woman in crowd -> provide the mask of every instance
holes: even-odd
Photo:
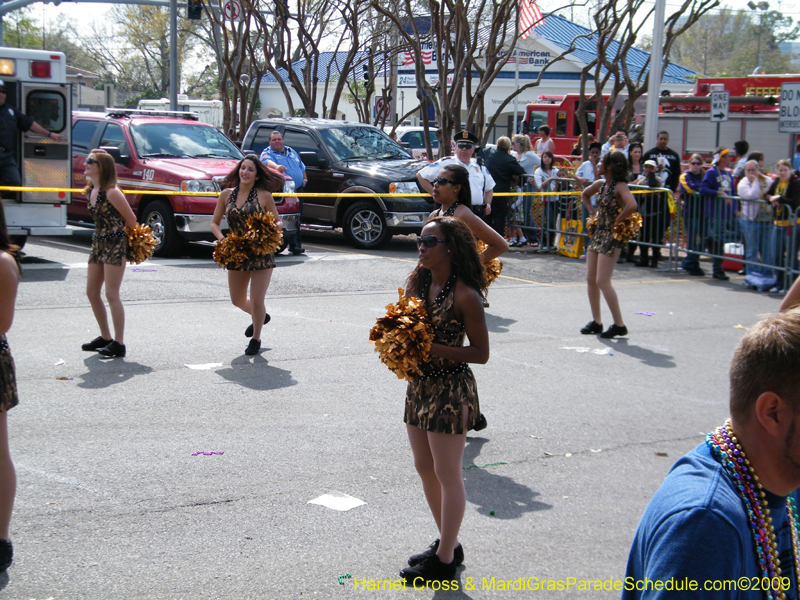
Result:
[[[691,275],[696,276],[701,276],[705,274],[699,264],[699,255],[695,251],[702,251],[704,230],[704,206],[699,196],[700,186],[704,176],[703,167],[703,157],[699,154],[694,154],[690,156],[689,167],[679,178],[679,190],[682,206],[682,213],[687,234],[687,254],[681,264],[681,268]]]
[[[744,175],[739,181],[737,191],[740,198],[740,216],[745,245],[745,260],[749,262],[760,262],[765,265],[771,264],[770,247],[770,239],[772,215],[771,205],[765,201],[767,193],[773,183],[772,179],[761,174],[757,160],[748,160],[744,166]],[[772,269],[746,263],[745,270],[747,274],[756,273],[772,278]]]
[[[644,168],[641,160],[643,152],[642,144],[638,142],[633,142],[628,147],[628,153],[630,173],[628,179],[629,183],[636,185],[642,185],[645,180],[644,175]],[[635,262],[634,256],[637,246],[635,242],[631,241],[623,249],[618,262],[625,260],[632,263]]]
[[[554,243],[557,220],[559,196],[555,195],[545,195],[541,197],[542,213],[542,234],[539,252],[543,253],[556,250]],[[555,164],[555,158],[552,152],[546,150],[541,157],[541,166],[535,170],[534,180],[538,192],[556,192],[557,188],[558,169]]]
[[[517,134],[512,139],[512,149],[516,152],[519,163],[524,169],[526,174],[532,175],[541,164],[541,158],[533,151],[529,136]],[[521,247],[527,245],[528,241],[521,229],[525,219],[525,208],[526,203],[523,196],[519,196],[513,205],[509,213],[509,234],[512,239],[510,246]],[[528,184],[533,184],[534,180],[532,176],[527,179]],[[535,238],[531,242],[536,243]]]
[[[643,221],[641,231],[639,250],[639,259],[635,266],[657,268],[661,255],[660,245],[665,233],[668,209],[667,197],[663,192],[642,194],[638,196],[639,212],[642,216]],[[656,174],[657,164],[655,160],[647,160],[644,164],[645,171],[643,176],[638,180],[639,184],[652,188],[660,188],[664,185],[662,179]],[[648,253],[652,247],[652,256],[648,262]]]
[[[124,309],[120,296],[120,288],[125,271],[127,246],[126,228],[133,228],[136,224],[136,218],[122,191],[117,186],[116,166],[113,157],[101,149],[94,149],[85,160],[85,175],[88,185],[84,191],[88,199],[88,209],[94,220],[95,224],[87,275],[87,296],[100,329],[100,336],[82,346],[83,351],[96,351],[106,357],[123,357],[127,354],[124,339],[125,317]],[[114,337],[111,336],[106,310],[102,297],[103,284],[114,328]]]
[[[514,196],[507,196],[503,194],[517,192],[517,183],[521,177],[526,175],[524,168],[510,152],[512,145],[511,140],[505,135],[496,140],[496,150],[486,158],[485,166],[495,182],[491,213],[488,218],[492,226],[500,236],[505,236],[505,232],[510,205],[513,203]]]
[[[541,125],[538,130],[540,137],[536,143],[536,154],[541,155],[546,151],[555,152],[555,144],[550,135],[551,130],[549,126],[545,125]]]
[[[224,189],[218,198],[211,224],[211,231],[218,241],[224,239],[220,227],[222,217],[226,216],[231,232],[241,235],[246,231],[245,218],[253,214],[270,212],[279,220],[279,216],[271,192],[283,189],[283,178],[268,171],[255,154],[247,154],[228,175],[222,185]],[[262,326],[270,321],[270,315],[266,312],[265,299],[275,262],[273,254],[250,256],[239,268],[228,268],[228,279],[230,296],[233,304],[251,316],[252,322],[245,331],[245,336],[252,338],[245,350],[246,355],[256,355],[260,349]],[[248,298],[248,286],[251,291]]]
[[[612,236],[612,228],[634,213],[638,207],[627,185],[628,163],[624,154],[619,151],[610,151],[604,156],[600,165],[600,174],[606,179],[596,181],[583,191],[582,202],[591,216],[596,216],[596,229],[588,244],[587,253],[587,280],[589,301],[593,319],[581,330],[582,334],[600,334],[602,338],[610,338],[627,335],[628,331],[624,323],[617,296],[611,281],[618,257],[624,244]],[[600,302],[601,291],[612,314],[615,323],[603,332]],[[591,197],[598,192],[597,209],[592,206]]]
[[[471,232],[459,218],[437,217],[428,221],[417,239],[419,262],[408,278],[406,294],[423,300],[433,326],[434,338],[425,375],[410,382],[407,389],[404,418],[417,472],[422,480],[423,490],[440,536],[426,551],[408,558],[409,567],[399,573],[409,583],[425,581],[450,581],[455,579],[456,568],[464,561],[464,552],[458,538],[466,503],[462,464],[467,431],[474,427],[480,413],[476,381],[467,363],[485,364],[489,357],[489,340],[482,300],[486,290],[485,274]],[[469,346],[463,346],[465,334],[469,340]],[[452,187],[451,182],[434,186]]]
[[[11,565],[13,557],[13,547],[9,537],[9,529],[16,489],[16,480],[15,469],[10,454],[7,424],[7,412],[19,403],[16,384],[14,362],[9,349],[6,335],[13,322],[15,302],[21,270],[19,263],[20,256],[19,248],[11,243],[8,235],[2,201],[0,204],[0,572],[4,571]]]
[[[779,160],[777,166],[777,177],[767,191],[766,198],[776,210],[773,222],[772,245],[774,264],[779,267],[785,265],[796,271],[798,267],[798,243],[800,239],[800,226],[796,223],[800,215],[800,180],[791,168],[791,163],[787,160]],[[783,293],[791,286],[793,278],[783,271],[779,276],[778,286],[769,291]],[[784,262],[785,252],[792,252],[793,256],[789,256]]]

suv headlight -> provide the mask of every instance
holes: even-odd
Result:
[[[415,194],[420,193],[419,187],[416,182],[408,181],[404,182],[394,182],[390,184],[389,189],[390,193],[408,193]]]
[[[296,189],[296,185],[293,179],[286,179],[284,183],[284,187],[283,192],[289,194],[294,193]]]
[[[212,180],[183,180],[181,183],[181,191],[193,193],[202,192],[213,192],[217,193],[220,191],[217,185]]]

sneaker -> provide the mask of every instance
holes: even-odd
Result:
[[[612,324],[609,329],[599,335],[601,338],[608,339],[613,338],[617,336],[626,336],[628,333],[627,327],[625,326],[620,327],[615,324]]]
[[[587,253],[583,253],[579,258],[580,259],[586,259],[587,257]]]
[[[98,336],[93,340],[91,342],[82,344],[82,351],[97,351],[102,348],[106,347],[112,340],[108,340],[103,338],[102,336]]]
[[[599,334],[603,332],[603,328],[602,324],[599,324],[592,320],[585,327],[580,330],[580,333],[586,335],[595,334]]]
[[[419,563],[413,567],[408,567],[400,571],[400,575],[406,582],[416,586],[421,582],[430,581],[451,581],[456,579],[456,571],[457,565],[455,560],[449,564],[445,564],[441,562],[437,555],[434,553],[427,556]]]
[[[517,246],[520,247],[526,246],[528,243],[528,242],[527,238],[523,237],[517,241]]]
[[[703,269],[699,267],[682,267],[684,271],[686,271],[689,275],[696,276],[705,276],[705,273]]]
[[[260,340],[251,339],[245,351],[245,355],[251,356],[255,355],[259,352],[261,345]]]
[[[519,241],[515,239],[511,239],[513,240],[507,240],[509,247],[516,247],[519,245]]]
[[[10,540],[0,540],[0,572],[6,571],[13,561],[13,546]],[[456,550],[460,550],[460,545]],[[463,560],[463,550],[462,552],[462,562]],[[438,539],[437,541],[437,548],[438,546]]]
[[[730,279],[730,277],[723,271],[715,271],[712,276],[714,278],[722,281],[726,281]]]
[[[106,357],[125,357],[126,353],[126,346],[117,342],[117,341],[113,340],[102,348],[98,350],[99,354],[100,354]]]
[[[486,418],[483,413],[480,413],[473,427],[473,431],[480,431],[486,428],[488,425]]]
[[[246,328],[245,335],[247,337],[252,337],[254,332],[254,327],[252,323]],[[271,317],[268,312],[265,316],[265,319],[263,323],[264,324],[270,323]]]
[[[436,539],[424,552],[409,557],[408,562],[409,566],[413,567],[420,563],[428,556],[435,555],[439,547],[440,539]],[[459,543],[454,550],[454,562],[456,566],[462,565],[464,558],[464,554],[462,545]]]

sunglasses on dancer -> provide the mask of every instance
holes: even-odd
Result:
[[[85,164],[90,165],[95,164],[99,164],[99,162],[95,159],[91,157],[87,157],[85,161]]]
[[[457,183],[453,181],[443,177],[437,177],[431,182],[435,185],[442,186],[449,184],[455,185]]]
[[[457,142],[456,146],[461,149],[470,149],[474,148],[474,144],[467,142]]]
[[[419,247],[424,245],[427,248],[432,248],[436,246],[440,242],[445,244],[448,240],[438,238],[433,235],[430,235],[422,237],[417,236],[416,241],[417,246]]]

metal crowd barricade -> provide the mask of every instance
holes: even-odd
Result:
[[[637,210],[642,216],[642,226],[637,237],[631,242],[639,247],[640,254],[643,247],[648,249],[648,254],[657,256],[659,262],[666,260],[667,264],[666,270],[677,270],[677,243],[679,238],[680,224],[675,218],[678,211],[677,203],[669,189],[665,188],[652,188],[648,186],[628,185],[638,205]]]
[[[561,219],[575,220],[580,218],[580,186],[576,180],[569,178],[555,178],[555,189],[544,192],[537,190],[535,183],[529,184],[527,179],[532,179],[534,175],[526,175],[523,187],[523,202],[525,221],[521,227],[530,241],[536,239],[540,245],[539,252],[553,251],[556,247],[556,237],[560,234],[565,234],[585,236],[585,233],[577,233],[561,229]]]
[[[721,270],[725,259],[745,264],[746,273],[759,273],[767,277],[776,279],[776,287],[787,289],[798,274],[798,260],[800,225],[800,209],[793,209],[785,204],[776,208],[762,200],[746,200],[736,197],[722,195],[715,198],[703,197],[697,194],[683,194],[682,207],[678,214],[680,235],[677,250],[686,254],[683,265],[690,267],[695,264],[701,255],[711,257],[713,270]],[[728,247],[730,251],[726,253],[726,244],[736,244]]]

